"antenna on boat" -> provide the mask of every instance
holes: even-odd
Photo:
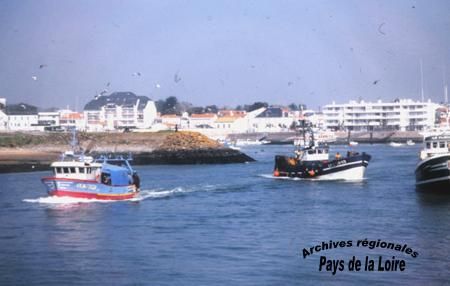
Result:
[[[315,146],[314,134],[310,124],[307,124],[305,119],[301,119],[303,120],[299,120],[299,127],[301,128],[303,135],[303,140],[305,147],[306,145],[306,133],[309,132],[310,134],[310,138],[309,147],[311,147]]]
[[[313,146],[311,147],[315,146],[314,132],[313,131],[311,125],[308,125],[308,131],[309,131],[311,135],[310,146]]]
[[[420,66],[421,82],[421,101],[424,102],[424,85],[423,68],[423,62],[421,58],[420,61]]]
[[[444,94],[444,102],[447,106],[448,104],[448,87],[446,79],[446,70],[444,64],[443,67],[442,74],[443,78]]]
[[[306,145],[306,136],[305,125],[305,121],[303,118],[301,121],[300,119],[301,128],[302,126],[303,140],[303,144]]]

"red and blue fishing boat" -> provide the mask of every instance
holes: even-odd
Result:
[[[139,177],[129,163],[129,159],[124,159],[123,157],[111,158],[102,157],[98,159],[94,160],[90,157],[80,156],[65,156],[59,161],[54,162],[50,165],[53,171],[53,175],[41,179],[47,189],[50,196],[61,196],[92,199],[109,200],[121,200],[133,198],[139,194],[140,181]]]

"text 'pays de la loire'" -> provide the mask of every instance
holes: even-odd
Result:
[[[348,262],[342,259],[328,259],[324,256],[320,256],[319,271],[324,271],[331,272],[333,276],[338,271],[342,271],[346,270],[359,272],[360,271],[368,271],[391,272],[400,271],[402,272],[406,270],[406,264],[405,260],[397,259],[393,256],[388,259],[383,258],[383,256],[378,256],[378,258],[374,259],[366,255],[364,260],[357,259],[354,255]]]

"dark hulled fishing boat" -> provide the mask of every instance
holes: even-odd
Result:
[[[435,191],[449,190],[450,186],[450,134],[444,134],[429,136],[424,139],[424,147],[420,154],[421,161],[417,164],[415,172],[416,180],[416,185],[419,189],[426,190],[437,190]]]
[[[362,180],[367,166],[371,158],[369,154],[348,151],[345,157],[337,153],[334,159],[330,159],[329,148],[326,144],[316,144],[312,130],[308,128],[310,135],[309,146],[298,146],[294,156],[286,156],[278,155],[275,157],[274,176],[281,178],[296,178],[318,180]],[[303,136],[307,132],[303,121]]]

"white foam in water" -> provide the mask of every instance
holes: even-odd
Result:
[[[108,201],[93,199],[79,198],[67,197],[49,196],[47,197],[42,197],[34,199],[25,199],[22,201],[31,203],[50,204],[72,204],[82,203],[103,202],[110,202]]]
[[[323,178],[317,179],[310,179],[295,177],[279,177],[275,176],[272,174],[261,174],[258,176],[265,178],[281,180],[303,181],[331,181],[350,182],[348,183],[357,182],[361,182],[365,180],[366,180],[366,178],[350,180],[338,179],[327,179]]]
[[[106,200],[92,199],[82,198],[64,197],[52,196],[42,197],[34,199],[24,199],[23,202],[45,204],[57,204],[64,205],[68,204],[91,203],[113,203],[117,202],[130,201],[134,202],[141,201],[151,198],[162,198],[171,196],[178,193],[185,193],[194,191],[192,190],[188,190],[178,187],[171,190],[142,190],[136,197],[124,200]]]
[[[260,174],[262,175],[258,175],[261,177],[270,179],[287,180],[304,180],[304,179],[296,177],[279,177],[275,176],[272,174]]]
[[[181,193],[190,192],[180,187],[178,187],[171,190],[142,190],[137,197],[128,200],[133,201],[142,201],[149,198],[162,198],[171,196],[177,193]]]

